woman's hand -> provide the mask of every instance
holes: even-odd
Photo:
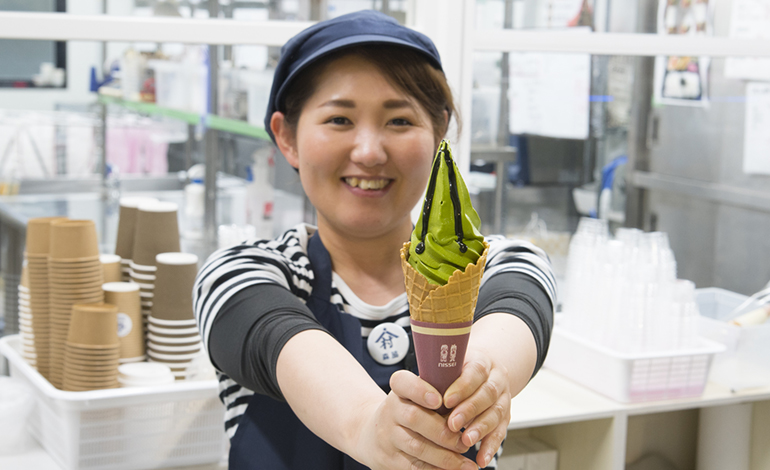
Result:
[[[392,390],[380,404],[374,403],[364,411],[367,418],[362,425],[356,458],[374,470],[384,469],[393,470],[433,469],[452,470],[477,470],[476,464],[459,454],[468,450],[468,446],[462,443],[460,430],[451,431],[447,425],[446,419],[433,411],[441,406],[441,397],[435,389],[409,371],[398,371],[391,376],[390,385]]]
[[[462,443],[469,448],[481,440],[477,458],[478,467],[484,468],[489,464],[507,434],[507,427],[510,421],[510,411],[512,395],[508,373],[505,367],[495,363],[493,359],[477,351],[468,350],[461,375],[445,392],[445,405],[452,411],[448,417],[447,422],[450,431],[457,432],[464,428],[462,435]]]
[[[469,447],[481,442],[477,457],[477,464],[483,468],[489,464],[506,436],[510,417],[511,400],[524,388],[533,373],[537,358],[537,349],[530,329],[519,317],[505,313],[487,315],[474,323],[461,375],[447,390],[444,395],[445,406],[452,410],[446,421],[451,432],[457,432],[464,428],[462,439],[463,444]]]

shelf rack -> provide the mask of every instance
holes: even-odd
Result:
[[[168,117],[174,119],[193,125],[203,124],[207,128],[263,140],[271,140],[266,131],[262,127],[254,126],[246,122],[236,119],[224,118],[220,116],[209,114],[201,115],[191,112],[162,107],[152,103],[126,100],[105,95],[99,95],[98,100],[100,104],[119,106],[132,111],[142,114]]]

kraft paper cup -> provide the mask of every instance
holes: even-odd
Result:
[[[195,254],[181,253],[163,253],[156,256],[156,265],[158,269],[156,275],[152,312],[154,317],[161,320],[194,320],[194,315],[192,300],[192,294],[197,273],[198,258]]]
[[[156,344],[167,345],[177,345],[184,346],[194,344],[199,344],[202,338],[198,335],[195,335],[183,337],[174,337],[164,336],[152,333],[148,333],[147,336],[148,341],[150,341]]]
[[[100,304],[79,304],[73,305],[72,314],[70,321],[70,326],[67,338],[69,342],[82,345],[95,346],[117,345],[119,341],[117,330],[117,307],[111,304],[102,303]]]
[[[120,358],[119,361],[120,365],[124,364],[141,362],[145,362],[147,358],[146,353],[145,355],[127,358]]]
[[[139,288],[136,284],[132,283],[116,282],[118,283],[105,283],[102,287],[105,294],[105,302],[116,305],[118,310],[118,335],[121,346],[121,358],[131,358],[145,355],[145,341],[143,329],[143,320],[140,303]]]
[[[166,320],[157,318],[154,315],[149,318],[149,322],[159,327],[164,328],[189,328],[197,326],[197,322],[195,319],[185,320]]]
[[[120,199],[120,209],[117,236],[115,254],[126,260],[131,260],[133,248],[137,212],[139,205],[156,203],[158,200],[154,198],[140,197],[125,197]]]
[[[71,260],[75,261],[86,262],[91,259],[98,259],[99,254],[97,237],[95,225],[92,220],[68,220],[55,221],[51,223],[50,240],[50,246],[49,253],[51,258],[55,260]]]
[[[129,265],[132,272],[143,274],[149,274],[154,275],[158,268],[154,265],[142,265],[136,263],[132,260]]]
[[[132,254],[132,261],[139,265],[154,265],[156,254],[180,251],[180,240],[177,214],[178,210],[177,204],[169,202],[158,202],[156,203],[143,204],[138,207]]]
[[[432,385],[442,396],[453,382],[460,376],[473,321],[458,323],[435,323],[423,322],[411,319],[411,327],[420,378]],[[438,410],[439,414],[444,414],[449,411],[443,406]]]
[[[154,353],[167,354],[190,354],[198,352],[201,348],[201,344],[194,344],[190,346],[173,346],[160,345],[156,343],[152,342],[148,346],[150,351]]]
[[[121,270],[122,268],[120,255],[102,254],[100,257],[101,266],[103,271],[104,281],[105,283],[112,282],[120,282],[122,279],[122,274]]]
[[[49,254],[50,244],[51,223],[57,221],[66,220],[66,217],[45,217],[43,218],[35,218],[28,220],[27,224],[26,241],[26,251],[30,256],[41,255],[45,257]]]
[[[171,328],[159,327],[149,323],[148,328],[149,332],[159,335],[172,336],[185,336],[196,335],[200,333],[197,327],[175,328]]]

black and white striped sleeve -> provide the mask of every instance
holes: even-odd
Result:
[[[301,226],[286,232],[283,236],[273,240],[257,240],[220,250],[211,255],[198,274],[193,293],[193,304],[204,347],[211,357],[209,345],[212,327],[217,316],[225,305],[238,293],[250,287],[265,284],[282,287],[304,303],[309,296],[312,288],[313,274],[305,249],[307,234],[302,232],[305,228]]]
[[[500,236],[487,237],[490,248],[485,271],[480,289],[475,318],[476,320],[492,313],[507,313],[515,315],[523,320],[531,330],[537,349],[537,362],[533,374],[537,373],[544,361],[549,347],[557,296],[556,283],[548,257],[544,251],[528,242],[507,239]]]

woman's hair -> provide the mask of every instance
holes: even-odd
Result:
[[[362,45],[336,51],[303,70],[289,85],[282,108],[285,116],[284,121],[295,131],[303,107],[316,90],[317,79],[328,64],[339,58],[349,55],[356,55],[376,66],[387,80],[397,88],[415,99],[427,112],[431,120],[436,144],[443,138],[447,130],[449,120],[454,116],[457,123],[459,135],[461,128],[461,121],[453,99],[452,94],[443,72],[433,67],[421,53],[407,48],[390,45]],[[449,119],[445,122],[445,110]]]

